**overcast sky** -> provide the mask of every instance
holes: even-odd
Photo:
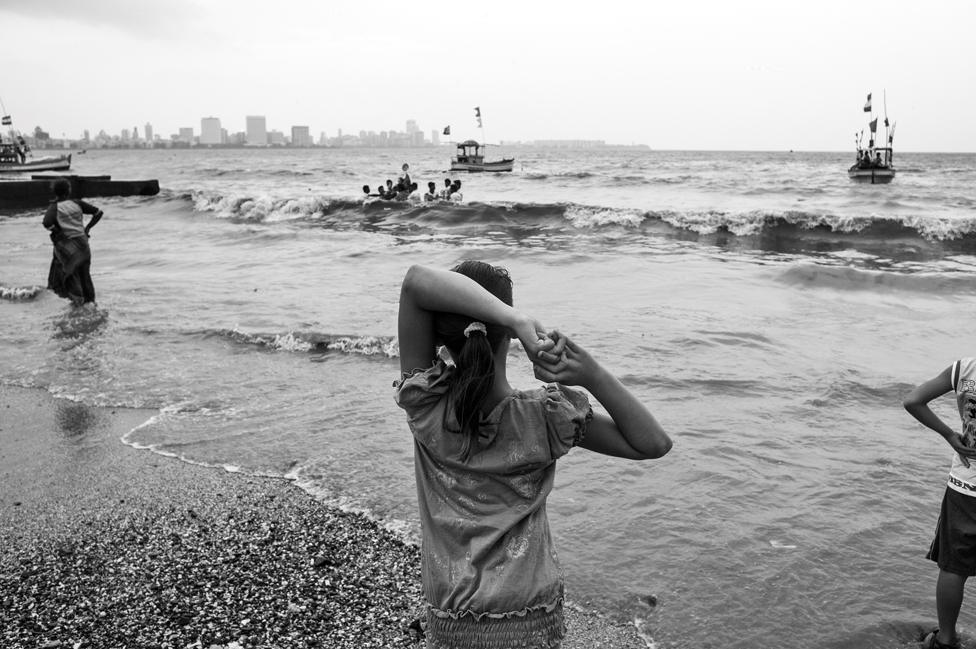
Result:
[[[976,2],[969,0],[769,0],[602,0],[598,2],[371,0],[0,0],[0,21],[4,33],[0,66],[0,99],[18,128],[27,132],[39,125],[54,136],[80,137],[84,129],[114,133],[151,123],[164,138],[186,126],[199,135],[201,117],[216,116],[229,132],[245,131],[245,115],[265,115],[268,128],[290,133],[291,125],[308,125],[313,135],[404,129],[407,118],[416,120],[425,133],[451,125],[454,139],[471,137],[488,140],[593,139],[619,144],[642,143],[656,149],[848,150],[869,117],[861,111],[868,92],[873,92],[876,116],[886,90],[888,117],[899,124],[895,144],[902,151],[976,151]],[[476,129],[474,106],[482,107],[484,134]]]

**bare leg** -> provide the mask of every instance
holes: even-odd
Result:
[[[956,623],[962,604],[967,576],[940,570],[936,588],[937,610],[939,629],[936,639],[943,644],[952,645],[959,641],[956,632]]]

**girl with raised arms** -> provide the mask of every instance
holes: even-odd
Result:
[[[430,649],[558,648],[564,635],[562,578],[550,534],[545,505],[554,480],[556,460],[575,446],[608,455],[637,460],[660,458],[670,450],[672,441],[645,406],[615,377],[576,343],[557,331],[546,332],[539,322],[513,307],[511,280],[506,270],[481,262],[467,260],[448,272],[416,265],[408,270],[401,286],[398,329],[402,378],[394,383],[396,403],[404,410],[414,439],[416,476],[422,534],[422,581],[427,605],[427,639]],[[534,376],[548,385],[528,391],[512,389],[506,374],[510,338],[518,338],[534,367]],[[585,392],[565,386],[583,386],[609,413],[594,413]]]

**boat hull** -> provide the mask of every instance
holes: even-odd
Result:
[[[858,183],[881,184],[886,184],[891,182],[895,175],[895,169],[887,167],[877,168],[866,168],[864,169],[852,167],[848,172],[849,179]]]
[[[52,182],[59,178],[67,178],[71,183],[72,190],[71,198],[78,199],[107,196],[153,196],[159,193],[159,180],[111,180],[110,176],[33,176],[31,180],[0,180],[0,208],[15,208],[45,206],[53,197]]]
[[[49,157],[33,159],[24,163],[0,163],[0,173],[23,173],[43,171],[61,171],[70,169],[71,161],[71,154],[54,157]]]
[[[485,172],[512,172],[514,165],[514,158],[510,159],[504,159],[499,161],[483,162],[479,163],[475,162],[460,162],[453,159],[451,163],[450,171]]]

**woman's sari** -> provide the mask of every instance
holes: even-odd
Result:
[[[79,304],[85,301],[85,297],[83,270],[87,268],[91,260],[91,252],[87,237],[67,237],[59,231],[51,233],[51,238],[54,245],[54,252],[48,276],[48,287],[61,297],[70,299],[74,302]]]

